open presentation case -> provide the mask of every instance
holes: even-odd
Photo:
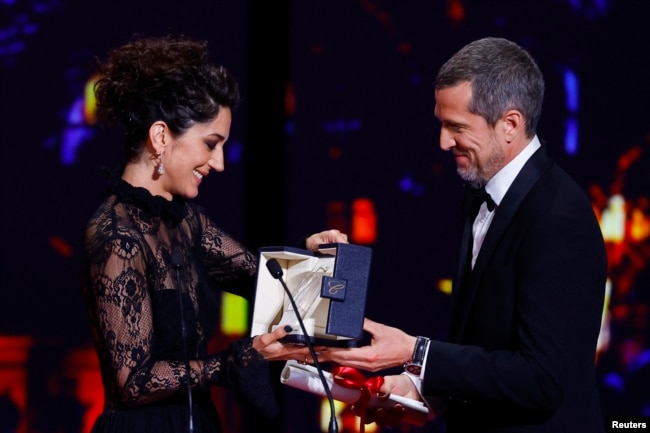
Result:
[[[251,329],[251,336],[271,332],[279,326],[290,325],[293,329],[283,342],[302,344],[309,338],[312,343],[331,346],[347,346],[361,339],[363,335],[363,324],[372,252],[369,247],[351,244],[336,243],[320,245],[318,252],[289,247],[263,247],[259,249],[257,282],[253,310]],[[304,335],[291,302],[283,286],[283,280],[293,297],[308,334]],[[267,268],[267,260],[276,259],[282,269],[282,278],[276,278]]]

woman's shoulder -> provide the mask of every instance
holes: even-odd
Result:
[[[146,225],[141,215],[138,215],[139,211],[130,205],[119,201],[115,195],[106,198],[98,207],[87,223],[86,228],[86,239],[95,239],[95,241],[105,242],[114,239],[127,239],[136,240],[141,238],[143,234],[142,228]]]

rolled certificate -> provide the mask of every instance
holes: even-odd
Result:
[[[315,394],[325,397],[327,395],[324,386],[317,369],[313,365],[301,364],[296,361],[290,360],[286,362],[281,374],[281,383]],[[324,376],[329,386],[332,396],[335,400],[343,402],[348,404],[352,404],[359,400],[362,390],[343,387],[334,382],[331,373],[323,371]]]
[[[327,396],[324,386],[317,369],[312,365],[299,363],[290,359],[286,363],[281,373],[280,379],[283,384],[324,397]],[[396,395],[390,395],[387,400],[379,400],[377,396],[372,396],[367,407],[371,409],[380,407],[389,408],[397,404],[403,405],[407,410],[402,421],[406,423],[422,426],[429,418],[429,411],[426,405],[419,401]],[[333,399],[349,404],[353,404],[357,402],[361,396],[361,390],[342,386],[335,382],[330,372],[323,371],[323,374],[330,389]]]

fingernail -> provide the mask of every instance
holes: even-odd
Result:
[[[285,325],[284,328],[284,329],[286,332],[290,332],[294,329],[289,325]]]

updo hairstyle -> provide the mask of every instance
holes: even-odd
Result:
[[[225,67],[210,64],[207,42],[191,40],[185,36],[169,35],[161,38],[142,37],[136,36],[127,44],[110,51],[107,59],[99,64],[99,76],[94,88],[96,97],[98,121],[108,125],[121,124],[126,131],[125,154],[127,160],[135,160],[142,152],[149,128],[156,120],[164,121],[175,135],[181,135],[195,123],[202,123],[215,119],[221,107],[235,107],[239,99],[238,83]]]

